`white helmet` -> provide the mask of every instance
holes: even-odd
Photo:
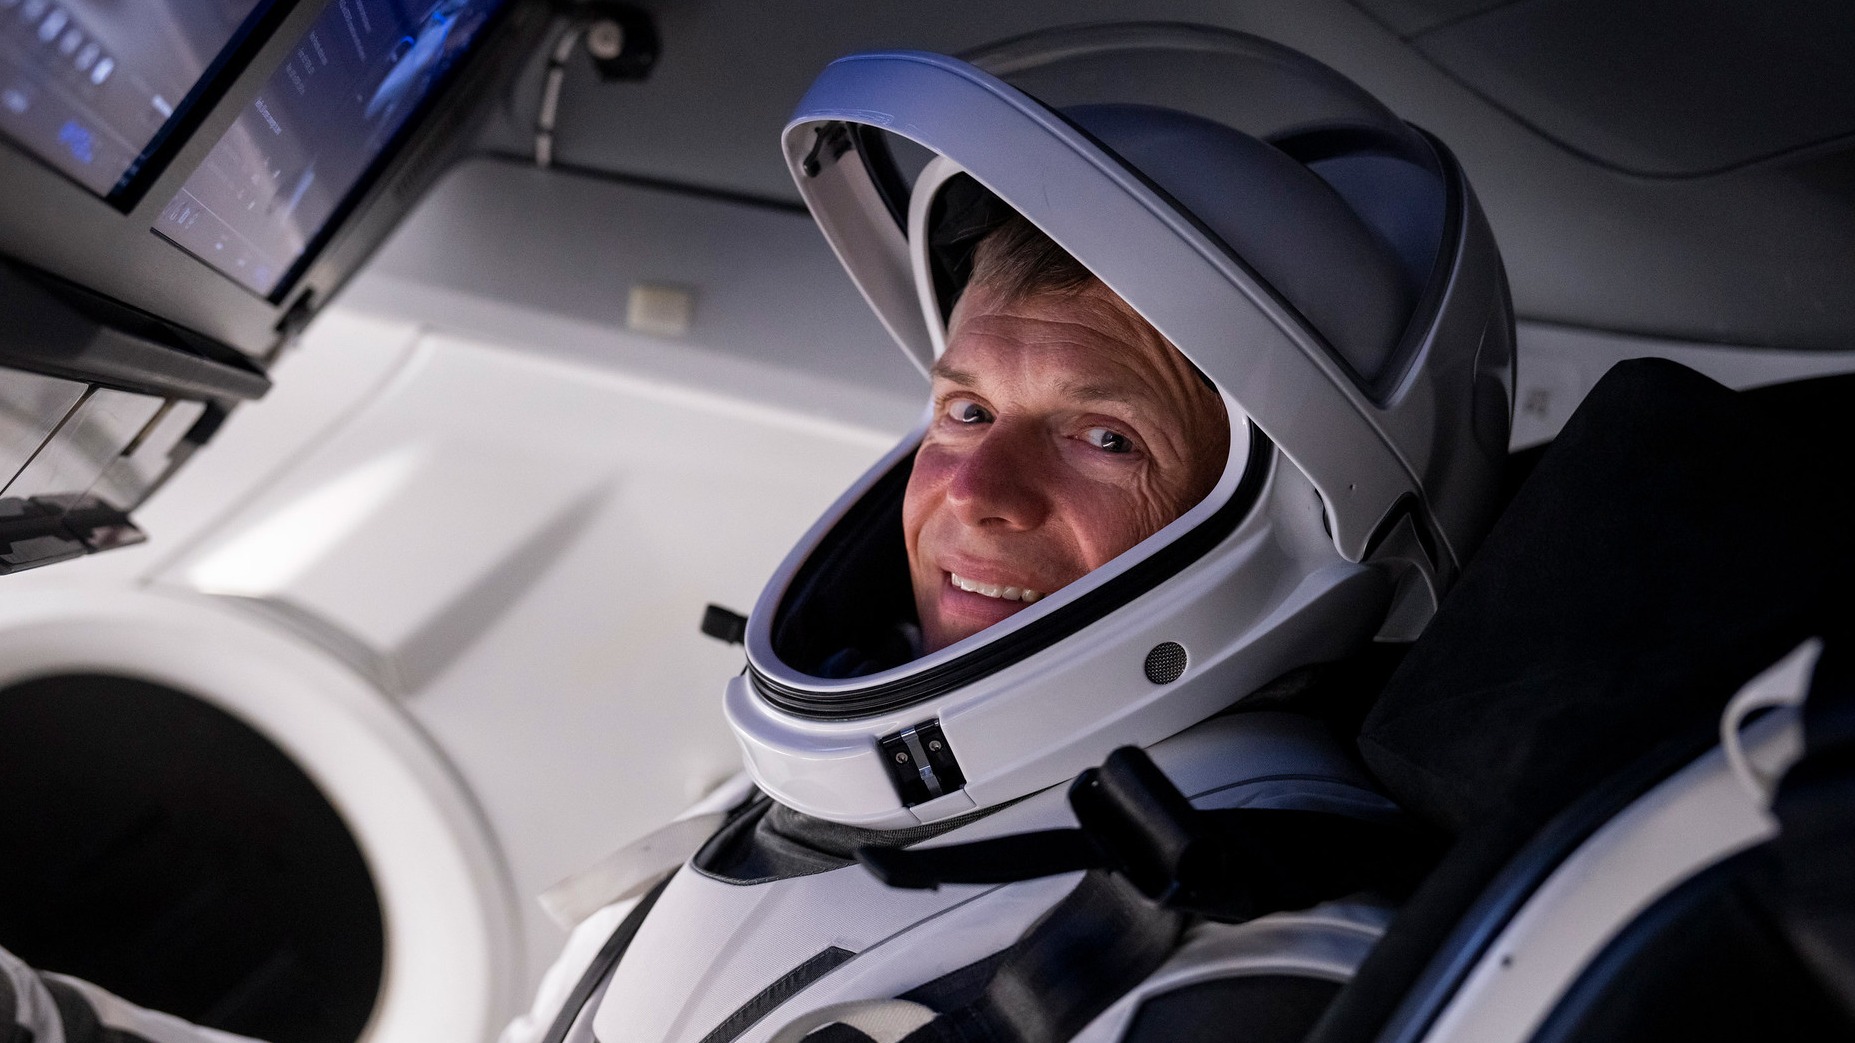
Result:
[[[878,829],[916,826],[1016,798],[1070,778],[1120,745],[1150,745],[1216,713],[1290,669],[1347,656],[1372,639],[1414,638],[1491,520],[1512,405],[1513,329],[1505,279],[1490,231],[1453,156],[1336,72],[1300,54],[1248,35],[1186,27],[1126,26],[1064,31],[995,48],[972,63],[917,51],[859,54],[832,63],[812,86],[784,133],[784,150],[802,195],[843,263],[894,338],[925,372],[946,345],[946,322],[985,208],[1016,210],[1089,269],[1189,359],[1219,390],[1231,424],[1228,463],[1209,497],[1114,560],[974,636],[861,676],[828,678],[820,664],[835,651],[892,635],[914,612],[900,519],[901,498],[926,419],[824,514],[772,577],[746,625],[747,669],[727,690],[726,711],[756,782],[777,800],[811,816]]]

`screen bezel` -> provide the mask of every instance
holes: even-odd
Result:
[[[150,225],[149,231],[176,251],[238,287],[242,291],[274,305],[289,297],[332,238],[346,225],[347,220],[402,149],[409,137],[421,127],[434,107],[487,47],[487,43],[519,4],[517,0],[491,0],[498,5],[492,10],[461,58],[435,77],[425,94],[348,187],[342,197],[268,293],[249,286],[162,232],[158,223]],[[236,123],[229,123],[187,172],[188,177],[208,160],[219,142]],[[291,4],[315,8],[315,18],[338,0],[287,0]],[[291,38],[286,54],[294,51],[314,24],[313,20],[303,23]],[[267,84],[275,72],[275,67],[266,74],[259,85]],[[187,183],[184,177],[179,183],[182,188]]]
[[[213,105],[198,107],[194,128],[168,143],[174,154],[157,169],[144,169],[149,181],[127,213],[11,143],[0,144],[0,181],[10,189],[0,201],[0,254],[15,263],[83,288],[227,347],[262,365],[339,289],[421,196],[473,143],[475,125],[494,114],[488,101],[530,65],[555,15],[549,0],[511,0],[452,71],[453,77],[418,108],[353,189],[287,291],[273,303],[149,231],[162,207],[291,51],[321,5],[297,2],[281,5],[281,25],[246,42],[258,52],[234,73],[225,73],[222,94]]]
[[[258,54],[264,41],[281,25],[291,10],[306,0],[261,0],[207,67],[175,110],[104,199],[125,214],[132,210],[178,154],[181,147]]]
[[[91,196],[125,214],[132,211],[178,153],[182,143],[188,139],[259,52],[263,44],[301,0],[260,0],[200,73],[171,114],[107,191],[98,192],[26,142],[0,133],[0,143]]]

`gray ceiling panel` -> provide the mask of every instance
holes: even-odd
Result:
[[[585,62],[572,63],[562,97],[557,149],[562,163],[623,178],[737,193],[785,205],[797,203],[776,142],[787,115],[817,72],[837,55],[878,47],[916,47],[957,52],[1041,27],[1099,21],[1189,21],[1255,32],[1304,51],[1342,71],[1458,152],[1483,202],[1506,257],[1518,311],[1525,317],[1576,326],[1698,342],[1828,350],[1855,348],[1855,154],[1830,147],[1701,178],[1646,178],[1594,161],[1513,114],[1514,103],[1472,90],[1417,48],[1482,26],[1551,24],[1553,32],[1490,37],[1485,46],[1511,48],[1514,71],[1558,91],[1559,79],[1591,89],[1586,68],[1602,50],[1562,22],[1579,11],[1595,26],[1664,14],[1631,30],[1698,44],[1723,39],[1717,0],[1532,0],[1490,4],[1461,0],[1073,0],[919,3],[890,0],[667,0],[657,5],[664,55],[649,81],[601,84]],[[1655,125],[1659,114],[1711,126],[1710,110],[1696,106],[1684,81],[1631,73],[1634,96],[1606,109],[1594,93],[1588,121],[1642,155],[1716,159],[1798,139],[1840,119],[1786,109],[1809,77],[1853,76],[1852,43],[1835,70],[1760,72],[1750,62],[1731,66],[1742,87],[1732,121],[1684,143]],[[504,107],[483,146],[506,154],[530,151],[541,73],[538,62]],[[1815,53],[1818,43],[1791,37],[1855,6],[1847,0],[1823,0],[1789,30],[1766,22],[1758,47],[1793,55]],[[1408,43],[1388,26],[1392,9],[1474,17]],[[1738,9],[1805,9],[1794,0],[1743,0]],[[1813,108],[1841,112],[1855,102],[1854,87],[1838,99],[1817,99]],[[1706,30],[1687,23],[1704,16],[1716,19]],[[1684,68],[1673,54],[1661,60],[1679,73]]]
[[[831,60],[856,51],[901,48],[957,53],[1043,28],[1109,21],[1180,21],[1223,26],[1275,37],[1330,62],[1367,42],[1409,54],[1397,38],[1344,0],[1239,2],[1220,0],[1019,0],[1003,4],[984,0],[772,0],[667,0],[654,5],[663,52],[648,81],[600,84],[586,62],[572,63],[561,96],[555,149],[558,162],[798,203],[778,147],[780,129],[811,81]],[[509,104],[487,143],[500,150],[531,152],[541,77],[538,65]]]
[[[1719,171],[1855,134],[1855,4],[1845,0],[1531,0],[1502,7],[1417,37],[1418,49],[1471,88],[1575,152],[1620,170],[1652,176],[1692,176]]]

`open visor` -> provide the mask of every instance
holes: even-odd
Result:
[[[1420,371],[1447,288],[1456,284],[1466,225],[1479,220],[1434,144],[1331,69],[1289,50],[1240,33],[1141,25],[1063,31],[994,47],[970,62],[915,51],[855,55],[830,65],[802,101],[782,141],[800,191],[834,249],[888,330],[924,373],[945,348],[945,321],[963,281],[960,211],[992,201],[1023,215],[1137,311],[1219,389],[1232,424],[1230,460],[1207,499],[1122,556],[982,633],[929,655],[857,677],[821,677],[820,665],[844,639],[844,618],[913,615],[900,531],[900,503],[920,431],[908,438],[813,528],[767,587],[747,636],[753,686],[773,707],[804,718],[872,717],[935,698],[1056,642],[1148,591],[1232,534],[1250,509],[1277,449],[1319,492],[1335,549],[1346,561],[1366,561],[1396,520],[1415,520],[1433,572],[1454,573],[1453,519],[1434,516],[1424,482],[1448,467],[1435,418],[1463,413],[1411,374]]]

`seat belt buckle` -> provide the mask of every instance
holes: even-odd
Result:
[[[1068,797],[1079,824],[1096,846],[1109,868],[1123,875],[1145,897],[1160,904],[1189,909],[1199,904],[1207,885],[1220,892],[1229,888],[1218,886],[1228,844],[1208,827],[1207,820],[1141,748],[1123,747],[1112,752],[1100,767],[1086,770],[1072,783]]]

